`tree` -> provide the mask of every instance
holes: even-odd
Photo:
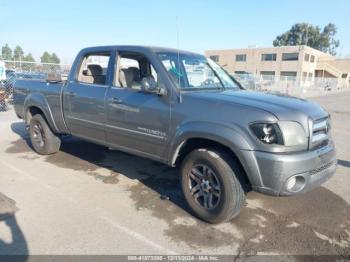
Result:
[[[336,50],[339,46],[340,42],[334,38],[337,32],[337,28],[334,24],[330,23],[324,27],[322,31],[319,27],[306,23],[298,23],[293,25],[290,30],[286,32],[281,35],[277,36],[273,43],[274,46],[285,46],[306,45],[324,52],[326,52],[336,56]]]
[[[24,52],[22,48],[21,47],[17,45],[14,50],[14,54],[13,56],[14,60],[18,61],[23,59]]]
[[[12,60],[12,50],[9,46],[8,44],[4,44],[6,45],[2,47],[2,58],[5,60]]]
[[[41,61],[42,63],[50,63],[59,64],[60,62],[60,60],[56,54],[54,53],[51,54],[46,51],[42,54]],[[43,66],[44,73],[45,72],[46,72],[50,73],[55,72],[60,70],[60,66],[59,65],[45,64]]]
[[[337,27],[333,24],[329,23],[329,24],[325,26],[321,34],[321,42],[325,48],[325,51],[333,55],[336,55],[338,46],[339,48],[340,42],[340,41],[335,39],[335,36],[337,32]]]
[[[28,71],[35,71],[35,67],[36,67],[35,63],[22,63],[22,66]],[[23,57],[23,61],[26,62],[35,62],[35,60],[32,55],[33,54],[29,53],[27,55]]]
[[[27,55],[23,57],[23,61],[31,62],[35,62],[35,60],[32,55],[33,54],[29,53]]]
[[[51,56],[46,50],[41,57],[41,59],[40,57],[42,63],[51,63]]]
[[[41,57],[41,62],[44,63],[55,63],[59,64],[60,62],[60,60],[56,54],[54,53],[51,54],[46,51],[45,51]]]
[[[51,57],[52,63],[56,63],[59,64],[60,63],[60,59],[58,57],[55,53],[52,53]]]

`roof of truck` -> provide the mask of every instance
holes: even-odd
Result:
[[[174,48],[160,47],[152,46],[132,45],[112,45],[108,46],[99,46],[89,47],[82,49],[82,51],[87,52],[91,52],[115,49],[127,51],[126,50],[134,51],[135,52],[139,51],[140,52],[144,51],[157,52],[171,52],[176,53],[178,52],[183,54],[202,55],[197,53],[189,51],[176,49]]]

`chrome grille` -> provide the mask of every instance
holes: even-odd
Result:
[[[321,145],[324,145],[328,143],[329,136],[330,130],[330,121],[329,116],[325,118],[319,119],[312,122],[312,125],[310,139],[310,148],[312,149],[317,148]]]

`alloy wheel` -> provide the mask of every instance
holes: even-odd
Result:
[[[40,123],[39,124],[38,122],[33,125],[33,142],[39,147],[44,147],[45,143],[45,135],[42,127]]]
[[[198,164],[193,167],[188,175],[189,186],[189,190],[196,203],[207,210],[211,210],[217,207],[220,201],[222,192],[220,181],[215,173],[211,168],[204,164]]]

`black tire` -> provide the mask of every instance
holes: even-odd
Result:
[[[223,151],[215,148],[209,148],[207,149],[197,149],[188,154],[182,163],[181,170],[181,179],[182,189],[186,200],[192,210],[196,216],[205,221],[214,224],[229,221],[238,215],[245,202],[245,193],[238,178],[244,177],[243,172],[239,165],[230,155]],[[203,179],[207,173],[207,180]],[[203,172],[203,176],[198,175]]]
[[[55,153],[59,150],[61,143],[61,139],[52,132],[43,116],[38,113],[31,118],[29,128],[29,133],[31,142],[34,149],[38,154],[45,155],[49,155]]]

